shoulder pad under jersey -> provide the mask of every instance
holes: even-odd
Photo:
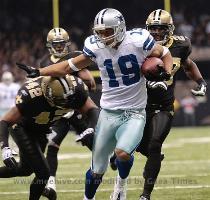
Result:
[[[96,51],[99,49],[104,48],[104,45],[98,41],[97,41],[95,36],[94,35],[90,35],[92,36],[87,37],[84,43],[83,53],[87,56],[91,58],[96,58]]]
[[[139,47],[144,49],[142,50],[149,51],[153,48],[153,47],[155,43],[155,41],[153,37],[146,29],[136,28],[134,29],[133,29],[127,32],[128,35],[130,40],[134,43],[136,47]]]

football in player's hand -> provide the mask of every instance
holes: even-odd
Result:
[[[141,71],[146,78],[148,77],[146,76],[156,76],[159,72],[159,67],[157,66],[162,66],[164,65],[163,61],[159,58],[155,57],[149,57],[151,58],[147,58],[143,64],[142,63]]]

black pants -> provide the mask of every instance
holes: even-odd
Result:
[[[35,131],[31,132],[26,130],[22,127],[18,125],[12,128],[11,128],[10,132],[19,149],[20,155],[20,161],[18,165],[18,169],[16,170],[10,169],[6,167],[1,167],[0,170],[0,176],[1,178],[5,178],[21,176],[29,176],[33,173],[35,173],[35,177],[32,182],[30,186],[30,193],[29,200],[38,200],[40,197],[48,180],[49,176],[49,167],[46,158],[45,158],[43,153],[45,149],[47,143],[46,134],[45,132]]]
[[[144,170],[144,177],[145,179],[143,195],[150,196],[161,167],[161,151],[162,145],[163,143],[170,131],[172,124],[173,114],[172,116],[173,109],[164,109],[156,110],[158,111],[151,109],[153,110],[147,110],[147,119],[144,131],[144,134],[141,142],[137,149],[137,151],[146,156],[148,158],[147,159]],[[168,108],[172,108],[172,105],[171,107]]]

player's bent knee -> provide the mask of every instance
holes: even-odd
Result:
[[[115,151],[117,158],[121,160],[125,160],[125,161],[130,159],[130,154],[129,154],[126,152],[120,149],[115,149]]]
[[[160,154],[161,153],[162,143],[156,140],[151,140],[150,144],[149,145],[149,153],[159,153]]]

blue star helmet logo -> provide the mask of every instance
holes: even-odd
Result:
[[[120,21],[121,22],[125,21],[124,20],[122,15],[118,16],[115,17],[118,18]]]

